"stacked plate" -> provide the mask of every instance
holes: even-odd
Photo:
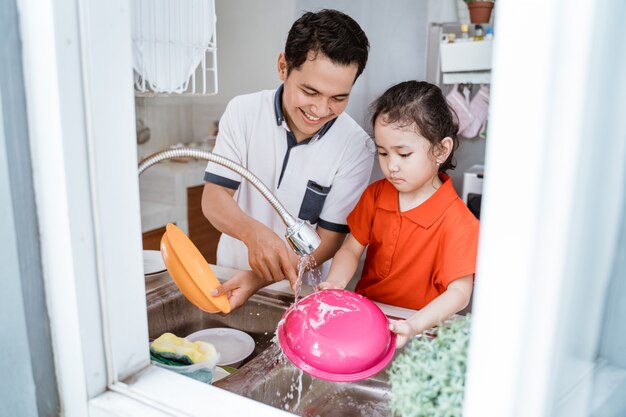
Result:
[[[226,365],[236,367],[254,351],[255,343],[253,338],[245,332],[231,328],[210,328],[195,332],[185,337],[189,341],[193,342],[198,341],[204,341],[212,344],[220,354],[220,359],[216,365]]]
[[[156,250],[143,250],[143,255],[144,275],[147,283],[168,273],[160,251]]]

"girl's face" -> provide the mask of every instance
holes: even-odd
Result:
[[[429,141],[416,132],[415,126],[400,127],[379,122],[381,117],[377,118],[374,128],[374,132],[379,162],[384,175],[400,193],[422,194],[423,193],[432,194],[437,186],[441,184],[437,175],[439,167],[436,162],[442,162],[446,159],[440,155],[438,161]]]
[[[311,137],[329,121],[337,117],[345,110],[358,68],[357,64],[343,66],[334,63],[321,52],[316,55],[312,55],[298,68],[292,70],[287,76],[287,67],[284,54],[280,54],[278,62],[279,76],[284,83],[282,102],[283,112],[287,120],[288,125],[298,141]]]

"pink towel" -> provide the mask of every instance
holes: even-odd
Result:
[[[487,120],[489,103],[489,91],[487,85],[481,85],[480,89],[472,99],[470,103],[469,108],[473,116],[473,119],[469,126],[464,130],[463,135],[468,138],[476,137],[482,130]]]
[[[460,135],[467,136],[464,131],[473,123],[474,117],[469,106],[470,104],[462,94],[458,91],[458,85],[455,84],[446,97],[448,103],[455,112],[458,118],[459,125],[458,134]]]

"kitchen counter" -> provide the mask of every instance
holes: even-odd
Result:
[[[289,385],[298,378],[298,370],[288,366],[289,372],[294,371],[295,379],[283,373],[284,367],[273,373],[268,386],[269,397],[258,398],[259,390],[252,390],[255,394],[239,391],[250,389],[249,383],[257,384],[259,380],[247,378],[256,375],[251,371],[262,369],[262,375],[269,375],[272,367],[265,368],[275,361],[273,345],[275,325],[293,300],[293,293],[286,280],[274,283],[262,289],[245,305],[228,315],[203,313],[186,300],[173,285],[168,274],[146,284],[146,291],[150,337],[156,337],[166,331],[181,335],[189,334],[203,328],[218,327],[232,327],[246,332],[254,338],[256,355],[251,358],[247,368],[239,368],[243,373],[238,378],[235,373],[228,382],[225,378],[222,384],[210,385],[169,373],[154,366],[148,368],[151,373],[160,372],[152,378],[156,396],[165,395],[175,386],[177,405],[185,410],[201,410],[207,407],[206,402],[218,404],[227,403],[233,406],[231,415],[295,415],[283,410],[290,391]],[[378,391],[388,389],[388,385],[382,386],[379,380],[367,382],[363,389],[350,384],[350,395],[365,393],[370,402],[382,398],[372,394],[372,383]],[[341,386],[319,380],[315,386],[307,382],[307,391],[328,393],[328,387],[333,392]],[[223,283],[239,270],[211,265],[218,279]],[[393,307],[379,304],[381,308],[392,320],[400,315]],[[303,285],[302,296],[312,293],[312,287]],[[132,385],[140,385],[137,389],[143,389],[146,383],[140,380]],[[230,415],[220,413],[209,405],[214,415]],[[306,391],[298,391],[305,399]],[[311,377],[305,376],[303,381],[309,381]],[[274,401],[282,395],[283,400]],[[351,408],[351,404],[341,404]],[[300,378],[304,378],[300,370]]]
[[[187,188],[204,184],[204,171],[207,165],[206,161],[193,161],[185,162],[163,161],[149,168],[139,177],[142,232],[158,229],[168,223],[176,223],[179,228],[188,235],[187,206]]]
[[[390,305],[374,301],[381,309],[386,316],[392,321],[399,319],[406,319],[416,312],[416,310],[409,309]],[[281,280],[261,289],[265,292],[293,297],[294,293],[289,284],[289,280]],[[211,264],[210,266],[220,282],[224,282],[234,275],[238,270],[226,267]],[[152,281],[146,283],[146,291],[148,292],[170,282],[172,278],[167,274],[164,275]],[[301,291],[301,297],[308,295],[313,292],[313,288],[309,285],[303,284]]]

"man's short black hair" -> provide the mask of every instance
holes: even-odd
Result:
[[[363,72],[368,58],[369,44],[367,37],[357,22],[347,15],[336,10],[326,9],[314,13],[310,12],[305,13],[294,23],[289,31],[285,47],[285,56],[287,64],[287,75],[293,69],[299,68],[307,58],[309,51],[323,54],[336,64],[345,65],[357,64],[358,68],[355,79]]]

